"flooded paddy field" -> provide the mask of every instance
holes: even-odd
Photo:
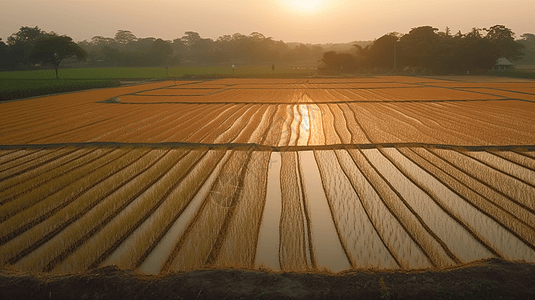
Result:
[[[491,82],[469,77],[425,78],[388,76],[364,78],[259,79],[225,79],[210,81],[167,82],[60,95],[0,104],[0,265],[22,270],[69,274],[111,265],[150,274],[213,268],[268,269],[278,271],[340,271],[358,269],[442,269],[490,258],[535,263],[535,80]]]

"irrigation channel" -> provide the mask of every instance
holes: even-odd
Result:
[[[535,261],[535,81],[476,77],[419,78],[390,76],[361,78],[261,79],[225,79],[210,81],[165,82],[44,97],[0,104],[0,264],[27,271],[71,273],[108,265],[154,274],[210,268],[268,269],[278,271],[322,271],[337,272],[352,269],[441,269],[493,257],[516,261]]]

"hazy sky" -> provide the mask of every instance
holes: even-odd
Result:
[[[342,43],[357,40],[372,40],[392,31],[407,33],[411,28],[428,25],[436,27],[443,31],[448,25],[454,33],[460,30],[464,33],[475,27],[488,27],[498,24],[505,25],[516,33],[517,38],[524,33],[535,33],[535,0],[512,0],[508,1],[488,0],[335,0],[328,1],[314,0],[220,0],[216,1],[202,0],[190,1],[178,0],[0,0],[0,36],[4,41],[22,26],[38,26],[43,30],[71,36],[77,42],[97,35],[113,37],[118,30],[130,30],[138,37],[153,37],[171,40],[183,36],[184,31],[196,31],[203,37],[216,39],[221,35],[239,33],[247,35],[255,31],[286,42],[323,43]]]

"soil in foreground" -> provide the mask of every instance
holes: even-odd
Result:
[[[183,273],[154,276],[144,275],[131,271],[108,267],[92,270],[87,273],[72,275],[29,274],[6,268],[0,269],[0,299],[175,299],[366,299],[535,299],[535,264],[511,262],[497,259],[490,259],[455,268],[439,271],[386,272],[372,271],[356,271],[335,275],[316,273],[277,273],[262,271],[240,270],[201,270]]]

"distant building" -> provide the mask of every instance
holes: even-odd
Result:
[[[514,69],[514,65],[507,59],[503,57],[499,57],[501,58],[498,58],[492,70],[495,71],[504,71]]]

